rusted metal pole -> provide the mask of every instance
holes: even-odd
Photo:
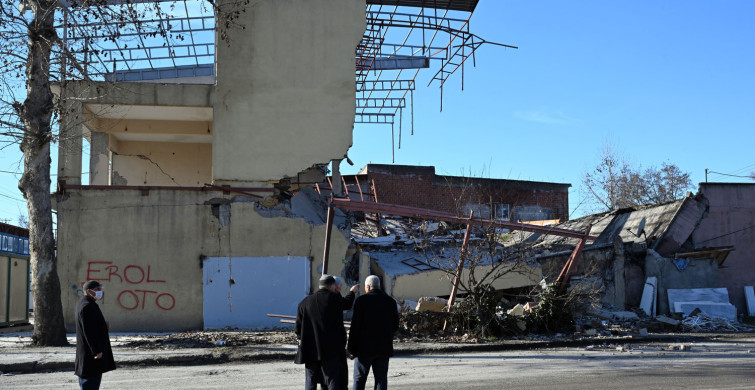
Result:
[[[357,186],[359,190],[360,196],[360,200],[364,201],[364,198],[360,183],[359,182],[359,177],[356,175],[354,175]]]
[[[574,250],[565,264],[556,282],[557,287],[558,285],[559,292],[563,292],[565,289],[575,264],[581,253],[589,236],[591,225],[588,225],[585,230],[584,235],[580,240]]]
[[[328,210],[326,224],[326,234],[325,238],[323,258],[322,267],[322,275],[327,274],[329,257],[330,243],[333,221],[334,217],[335,207],[332,201],[328,204]]]
[[[467,252],[471,231],[471,222],[467,226],[465,233],[460,254],[459,262],[456,273],[454,279],[450,297],[448,303],[448,311],[450,312],[453,305],[455,301],[458,290],[458,287],[466,258]],[[472,210],[469,217],[470,222],[474,215],[474,210]],[[444,322],[443,330],[445,331],[448,322]]]
[[[375,213],[376,218],[375,223],[375,224],[377,231],[377,236],[379,237],[383,236],[382,227],[382,221],[381,223],[382,218],[380,213]],[[378,200],[375,183],[374,184],[374,179],[371,179],[371,187],[373,196],[376,204],[379,202]]]

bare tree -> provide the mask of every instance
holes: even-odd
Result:
[[[607,210],[611,210],[627,206],[628,200],[622,190],[622,178],[627,178],[628,181],[637,180],[637,177],[630,178],[630,169],[625,159],[616,152],[615,148],[611,143],[606,143],[601,151],[599,162],[593,171],[588,171],[585,175],[583,181],[585,186],[593,196],[593,198],[603,206]]]
[[[30,236],[30,250],[35,308],[35,322],[33,341],[36,345],[67,345],[62,313],[60,284],[57,272],[50,191],[51,144],[60,140],[57,130],[58,123],[65,119],[65,102],[56,102],[51,88],[53,83],[69,80],[90,80],[103,81],[108,70],[90,59],[119,55],[126,59],[128,43],[120,47],[116,42],[127,36],[149,36],[182,41],[182,34],[171,34],[168,28],[172,10],[178,2],[163,2],[156,0],[20,0],[0,0],[0,131],[4,143],[17,143],[23,153],[24,168],[19,183],[19,188],[27,202]],[[216,12],[216,29],[223,30],[238,26],[236,22],[248,0],[218,2],[208,0],[198,3]],[[227,35],[220,31],[219,38],[227,42]],[[151,23],[155,18],[165,22]]]
[[[599,162],[594,170],[586,172],[583,181],[584,185],[595,200],[601,205],[604,210],[613,210],[628,207],[669,202],[681,198],[693,186],[689,172],[684,172],[674,164],[664,162],[660,168],[652,167],[644,169],[631,167],[624,158],[617,153],[611,144],[606,144],[601,153]]]

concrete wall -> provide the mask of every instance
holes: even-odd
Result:
[[[746,312],[746,304],[743,287],[755,285],[755,228],[753,227],[755,219],[755,184],[733,183],[700,183],[698,193],[704,196],[709,202],[709,211],[691,237],[695,248],[723,246],[734,246],[735,250],[730,253],[719,273],[717,285],[709,287],[727,287],[731,303],[736,306],[739,313]]]
[[[405,299],[416,300],[421,297],[446,296],[450,295],[452,287],[452,281],[445,272],[439,270],[431,271],[425,271],[408,274],[393,275],[380,268],[374,261],[371,266],[372,274],[378,275],[382,281],[386,292],[398,300]],[[503,275],[491,284],[497,289],[509,289],[536,285],[541,279],[542,274],[539,267],[525,266]],[[490,266],[478,266],[477,275],[482,275],[489,271]],[[468,280],[470,271],[466,268],[462,273],[462,280]]]
[[[203,328],[202,263],[199,257],[246,257],[301,256],[314,258],[312,276],[315,286],[324,245],[325,225],[312,223],[295,215],[270,217],[261,215],[256,205],[247,198],[210,191],[187,191],[151,190],[146,196],[137,190],[69,190],[58,198],[58,256],[65,321],[69,331],[73,330],[73,316],[75,305],[82,293],[80,284],[89,279],[101,280],[104,285],[105,297],[101,306],[114,331],[165,331]],[[343,256],[348,246],[348,240],[335,228],[331,243],[332,257]],[[337,275],[342,271],[340,262],[332,262],[330,272]]]
[[[113,153],[112,162],[112,179],[111,184],[116,185],[182,186],[201,186],[211,182],[211,171],[212,145],[201,143],[138,142],[118,142],[118,146],[111,148]]]
[[[686,268],[680,271],[669,258],[665,258],[661,256],[653,250],[648,250],[645,265],[646,277],[654,276],[658,278],[657,299],[657,314],[669,314],[669,304],[667,290],[672,289],[711,288],[718,287],[718,265],[716,261],[711,259],[698,259],[692,258]]]
[[[230,45],[218,38],[217,52],[217,101],[214,108],[215,131],[213,135],[213,177],[217,183],[257,183],[294,176],[315,164],[342,158],[351,145],[355,106],[355,49],[365,30],[365,0],[260,0],[251,2],[239,22],[246,28],[228,30]],[[219,3],[226,7],[233,2],[225,0]]]

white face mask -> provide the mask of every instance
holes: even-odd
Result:
[[[103,291],[94,291],[94,299],[97,300],[101,300],[103,296]]]

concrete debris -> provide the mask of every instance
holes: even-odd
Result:
[[[658,282],[657,277],[653,276],[647,278],[644,287],[642,295],[640,307],[647,315],[651,317],[655,317],[656,313],[656,308],[657,290]]]
[[[729,303],[723,303],[707,301],[684,302],[678,301],[674,303],[674,312],[678,313],[682,313],[686,316],[693,315],[694,310],[698,310],[712,317],[722,318],[735,321],[737,317],[736,307]]]
[[[448,307],[448,300],[443,298],[435,297],[421,297],[418,301],[415,310],[421,312],[427,311],[436,312],[442,312],[444,308]]]
[[[411,311],[415,311],[418,305],[418,301],[416,301],[408,299],[404,299],[399,302],[398,303],[398,309],[400,313],[408,312]]]
[[[732,321],[736,321],[736,307],[730,304],[728,292],[727,288],[698,288],[694,289],[668,289],[669,308],[674,312],[681,313],[690,316],[695,309],[698,309],[710,316],[724,318]]]
[[[641,336],[648,336],[648,332],[647,328],[641,328],[640,330],[639,328],[638,334]]]
[[[524,307],[520,304],[517,304],[511,309],[507,311],[507,314],[512,316],[523,317],[526,311]]]
[[[597,330],[595,329],[586,329],[584,332],[584,334],[589,336],[593,336],[597,335]]]
[[[656,321],[661,323],[670,325],[674,326],[678,326],[680,323],[680,321],[669,317],[664,315],[660,315],[655,318]]]
[[[690,345],[680,344],[682,345],[669,345],[669,347],[667,349],[670,351],[688,351],[688,352],[692,350],[692,346]]]
[[[749,317],[750,316],[755,316],[755,293],[753,287],[754,286],[745,286],[744,288],[747,308]]]
[[[749,325],[719,317],[713,317],[702,312],[694,316],[689,316],[681,321],[682,327],[686,330],[693,332],[714,332],[718,331],[741,332],[747,331],[750,332],[755,331],[755,327]]]

